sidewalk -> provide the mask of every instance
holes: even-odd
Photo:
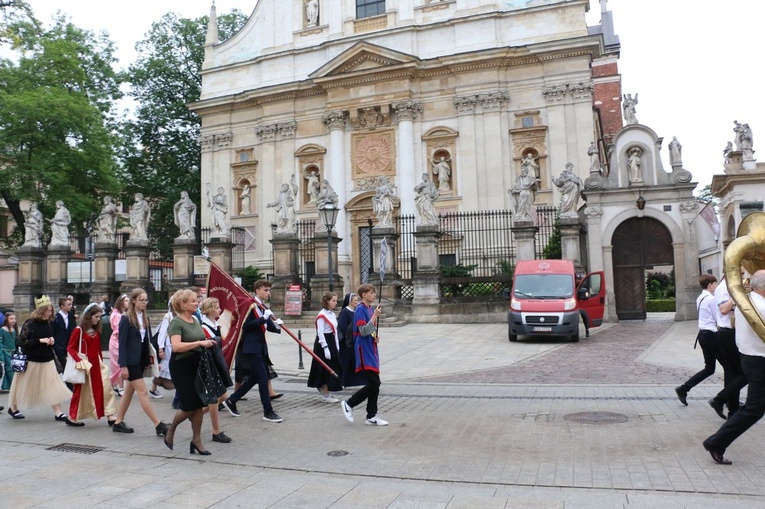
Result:
[[[289,337],[268,336],[271,355],[280,374],[274,387],[286,395],[273,404],[285,421],[279,424],[264,423],[256,391],[238,405],[243,417],[222,416],[222,427],[235,442],[222,445],[209,441],[209,421],[203,427],[205,445],[213,454],[205,458],[188,454],[189,424],[179,427],[174,452],[166,449],[135,401],[126,420],[137,432],[132,435],[115,434],[102,422],[89,422],[85,428],[68,428],[53,421],[50,409],[30,409],[24,422],[0,416],[0,507],[131,507],[407,508],[748,508],[765,506],[763,426],[754,426],[728,450],[733,466],[716,466],[699,443],[723,423],[704,402],[720,388],[719,374],[693,390],[687,408],[677,402],[672,388],[703,365],[700,351],[692,349],[694,322],[608,324],[574,345],[543,340],[509,343],[504,325],[414,325],[381,331],[382,385],[379,413],[392,424],[386,427],[363,426],[364,408],[356,408],[356,423],[346,423],[337,404],[325,405],[305,383],[310,360],[304,356],[305,370],[297,370],[297,347]],[[547,376],[572,383],[496,383],[520,374],[528,380],[545,365],[552,365]],[[62,442],[103,447],[93,455],[46,450]],[[171,419],[170,392],[164,399],[152,401],[163,420]],[[601,419],[601,425],[583,422],[574,415],[584,412]],[[619,383],[619,371],[628,373],[636,383]],[[7,395],[0,395],[0,404],[7,406]],[[607,421],[622,416],[627,422]]]

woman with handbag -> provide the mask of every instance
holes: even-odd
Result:
[[[317,333],[313,348],[314,353],[325,361],[338,375],[342,373],[342,368],[337,337],[337,330],[338,322],[334,312],[337,302],[337,297],[335,293],[328,292],[323,295],[321,302],[322,308],[315,321]],[[332,376],[318,362],[312,362],[306,386],[317,388],[321,395],[322,401],[326,403],[335,403],[340,401],[329,393],[331,391],[339,391],[343,389],[340,379]]]
[[[217,345],[213,347],[213,354],[215,358],[217,370],[216,376],[220,377],[222,383],[224,387],[229,387],[233,386],[227,365],[222,353],[222,342],[221,333],[217,321],[220,316],[221,312],[219,301],[217,298],[206,298],[202,303],[200,307],[202,315],[202,328],[206,338],[215,340]],[[224,391],[215,404],[209,404],[206,411],[210,413],[210,419],[212,427],[212,438],[213,442],[228,443],[232,442],[231,438],[221,431],[220,427],[219,410],[218,406],[227,398],[227,393]]]
[[[61,380],[55,362],[54,341],[51,323],[53,309],[49,296],[41,295],[35,298],[35,309],[32,313],[31,318],[25,321],[19,333],[18,342],[27,358],[27,365],[24,371],[15,373],[10,389],[8,414],[15,419],[25,419],[19,408],[28,408],[40,405],[49,405],[53,408],[55,420],[71,426],[81,426],[83,423],[73,423],[61,410],[61,401],[71,398],[71,392]]]
[[[157,436],[164,436],[169,426],[158,418],[150,401],[144,377],[151,375],[144,371],[156,364],[156,355],[150,343],[151,330],[146,311],[148,300],[147,292],[140,288],[136,288],[130,293],[127,311],[121,318],[118,326],[119,344],[119,364],[122,381],[127,381],[112,430],[119,433],[133,433],[133,428],[128,427],[123,421],[132,400],[133,393],[137,394],[142,409],[152,422]]]
[[[2,328],[0,328],[0,363],[4,364],[5,371],[0,391],[2,393],[9,392],[14,374],[12,367],[12,360],[13,354],[16,349],[16,345],[18,333],[18,329],[16,317],[13,312],[7,312],[4,318]]]
[[[128,308],[129,299],[126,294],[122,294],[114,303],[109,319],[111,330],[111,334],[109,344],[109,353],[111,373],[110,380],[112,388],[117,396],[122,396],[124,389],[124,385],[119,364],[119,324],[122,316]]]
[[[189,445],[189,454],[211,455],[204,447],[201,438],[201,430],[205,408],[210,403],[203,400],[195,384],[203,354],[204,349],[216,346],[215,340],[206,338],[200,323],[194,315],[197,309],[197,294],[188,288],[175,293],[172,298],[172,306],[177,315],[170,324],[168,329],[173,351],[170,361],[170,373],[178,395],[180,408],[175,415],[165,437],[165,444],[169,449],[173,450],[173,438],[179,424],[188,419],[192,429],[192,439]]]
[[[65,372],[65,379],[70,363],[85,375],[82,383],[74,383],[74,389],[69,411],[69,417],[71,421],[88,418],[97,420],[105,416],[110,427],[114,424],[114,415],[116,411],[116,397],[109,384],[109,368],[103,363],[100,340],[100,334],[102,311],[99,305],[91,302],[84,310],[79,326],[75,328],[70,338],[67,350],[68,357]],[[83,372],[82,367],[88,368]]]

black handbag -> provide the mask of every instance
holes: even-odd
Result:
[[[16,351],[12,356],[11,367],[14,372],[22,372],[26,371],[27,367],[27,355],[23,353],[23,352],[19,346]]]

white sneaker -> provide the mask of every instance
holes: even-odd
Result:
[[[161,399],[164,397],[163,396],[159,390],[159,389],[155,390],[150,390],[148,391],[151,398],[157,399]]]
[[[374,417],[366,419],[365,424],[370,425],[383,426],[387,426],[388,422],[382,419],[377,416],[374,416]]]
[[[322,395],[321,399],[322,399],[323,402],[328,403],[336,403],[341,400],[334,397],[330,394],[326,394],[328,395]]]
[[[346,419],[350,422],[354,422],[353,413],[353,411],[351,407],[349,407],[345,400],[341,401],[341,408]]]

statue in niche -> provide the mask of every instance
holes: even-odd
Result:
[[[630,94],[625,94],[623,98],[623,111],[624,119],[627,124],[634,124],[638,123],[636,116],[636,107],[638,103],[638,94],[635,94],[634,100]]]
[[[429,159],[432,169],[433,175],[436,175],[439,183],[438,190],[446,192],[451,190],[450,185],[451,170],[450,163],[451,159],[444,156],[442,156],[436,161]]]
[[[97,241],[102,242],[115,242],[117,220],[119,215],[119,210],[112,197],[106,195],[103,199],[103,206],[96,220],[98,227]]]
[[[306,5],[306,13],[308,24],[307,26],[312,27],[318,25],[319,11],[319,4],[318,0],[307,0]]]
[[[536,192],[539,186],[539,179],[534,175],[530,174],[528,165],[524,166],[522,164],[521,173],[516,179],[514,187],[508,191],[514,202],[514,208],[513,212],[515,221],[531,221],[531,208],[535,200]]]
[[[327,179],[323,179],[321,189],[317,197],[316,202],[317,208],[337,208],[338,203],[339,201],[337,193],[334,190]]]
[[[267,208],[276,208],[277,216],[277,224],[276,233],[295,233],[295,197],[298,191],[298,187],[293,174],[290,184],[282,184],[279,194],[275,200],[267,204]]]
[[[304,178],[307,182],[307,192],[309,196],[309,200],[308,203],[316,203],[316,200],[320,191],[320,181],[318,171],[314,170],[305,174]]]
[[[601,167],[598,147],[594,141],[593,141],[588,149],[587,153],[590,158],[590,162],[589,173],[601,173]]]
[[[573,171],[574,165],[569,161],[559,177],[553,179],[553,183],[558,188],[561,193],[560,210],[560,217],[578,217],[577,206],[583,184],[581,180]]]
[[[723,151],[724,161],[725,164],[731,163],[730,154],[733,150],[733,143],[729,141]]]
[[[389,181],[388,176],[380,176],[380,184],[376,189],[376,195],[372,198],[373,206],[373,210],[377,216],[378,224],[373,228],[392,228],[393,211],[396,197],[394,187]]]
[[[530,152],[526,154],[526,155],[521,162],[521,170],[526,169],[528,175],[533,178],[538,178],[539,174],[539,166],[536,162],[533,154]]]
[[[191,239],[195,239],[195,234],[194,229],[196,225],[196,215],[197,207],[190,198],[187,191],[182,191],[180,200],[174,204],[174,220],[175,224],[179,229],[179,236],[176,238]]]
[[[240,196],[240,215],[246,215],[251,214],[251,189],[249,184],[245,183],[241,191]]]
[[[643,182],[642,173],[642,165],[641,160],[642,150],[638,147],[633,147],[628,150],[628,160],[627,162],[629,174],[629,182]]]
[[[213,225],[214,231],[211,236],[218,237],[224,237],[229,235],[229,227],[226,220],[226,216],[228,212],[228,205],[225,190],[221,185],[215,195],[212,195],[211,188],[211,183],[207,182],[207,187],[208,207],[211,208],[212,212]]]
[[[673,136],[673,140],[669,143],[670,163],[671,167],[682,167],[682,146],[679,142],[676,137]]]
[[[25,240],[23,247],[27,246],[41,248],[44,223],[44,216],[38,208],[38,204],[35,202],[31,202],[28,210],[24,212],[25,222],[24,221],[25,231]]]
[[[151,218],[151,208],[149,204],[141,193],[136,193],[134,196],[134,204],[131,205],[129,214],[130,222],[133,232],[130,240],[147,242],[148,240],[147,232],[148,224]]]
[[[56,210],[54,217],[50,220],[52,236],[49,246],[69,246],[69,232],[68,227],[71,222],[71,216],[63,201],[59,200],[55,202]]]
[[[415,195],[415,203],[417,211],[420,217],[420,224],[426,226],[432,226],[440,224],[435,211],[435,200],[439,197],[440,193],[432,181],[427,173],[422,173],[422,182],[414,187]]]

